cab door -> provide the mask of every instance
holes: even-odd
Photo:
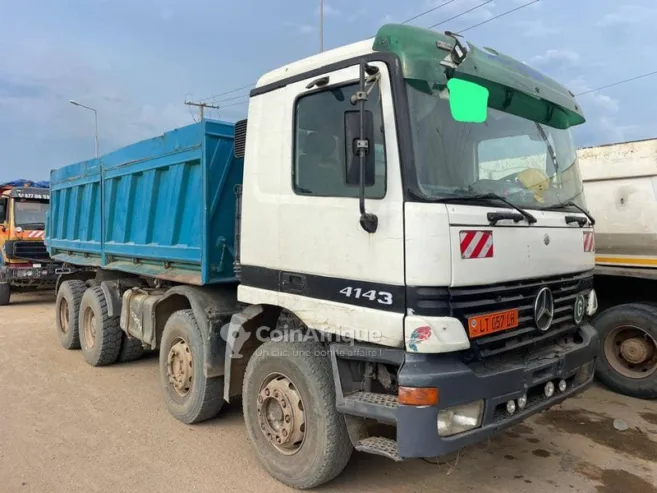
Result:
[[[257,260],[247,244],[250,229],[247,214],[258,212],[252,204],[258,200],[266,210],[262,225],[273,231],[265,247],[267,261],[277,267],[250,273],[270,277],[269,285],[278,305],[290,309],[310,327],[391,346],[403,346],[403,321],[405,306],[403,201],[397,140],[389,74],[385,63],[374,62],[382,75],[370,93],[365,107],[374,117],[374,149],[376,160],[374,185],[366,187],[366,210],[378,216],[378,227],[375,233],[367,233],[360,224],[358,185],[347,181],[350,144],[345,140],[345,113],[359,110],[349,101],[358,89],[359,66],[355,65],[296,81],[288,85],[269,101],[258,95],[249,114],[249,139],[261,126],[254,119],[260,120],[266,107],[276,99],[287,114],[279,124],[292,132],[279,149],[280,167],[272,163],[278,157],[270,154],[267,184],[258,176],[250,175],[251,156],[262,153],[247,146],[245,168],[244,213],[246,229],[243,233],[243,284],[240,288],[240,298],[254,300],[257,296],[247,295],[251,264]],[[259,180],[261,193],[253,194],[251,188]],[[279,192],[275,198],[262,192],[275,189]],[[271,151],[276,152],[277,143],[270,142]],[[271,180],[280,180],[277,187]]]

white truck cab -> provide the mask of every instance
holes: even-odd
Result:
[[[411,27],[383,26],[376,38],[329,51],[291,64],[264,75],[251,93],[248,119],[239,138],[245,156],[241,224],[239,301],[252,305],[281,307],[299,326],[329,334],[354,337],[353,345],[333,344],[331,356],[336,379],[337,409],[347,415],[397,425],[396,441],[351,432],[355,448],[395,458],[437,456],[479,440],[584,389],[592,381],[597,338],[587,319],[595,312],[593,230],[586,208],[570,126],[585,121],[571,92],[533,69],[493,50],[463,45],[453,36]],[[485,91],[484,120],[456,120],[453,80],[465,81]],[[368,358],[359,358],[353,350],[376,349]]]

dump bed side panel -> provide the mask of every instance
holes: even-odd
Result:
[[[71,262],[79,265],[100,266],[102,262],[101,249],[100,166],[96,159],[71,165],[51,172],[51,198],[47,224],[46,243],[54,259],[66,262]]]
[[[202,153],[203,129],[201,124],[184,127],[167,133],[160,137],[139,143],[117,151],[103,159],[104,225],[104,264],[106,268],[163,278],[194,284],[201,284],[201,257],[203,222],[203,166]]]
[[[47,235],[50,249],[55,258],[79,265],[94,265],[109,269],[195,285],[235,281],[233,268],[235,196],[233,190],[242,177],[242,161],[233,157],[233,125],[206,120],[121,149],[95,160],[68,166],[52,173],[53,195]]]

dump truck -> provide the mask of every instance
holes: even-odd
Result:
[[[0,306],[10,303],[11,293],[44,289],[54,289],[59,265],[52,262],[44,244],[44,232],[49,200],[48,182],[35,182],[24,180],[15,180],[10,182],[0,183]]]
[[[61,277],[56,304],[57,330],[64,347],[80,349],[90,365],[110,365],[134,347],[158,351],[160,380],[168,412],[186,424],[213,418],[225,403],[241,396],[246,428],[256,456],[273,477],[296,488],[312,488],[341,473],[354,449],[398,460],[442,456],[484,439],[582,391],[593,379],[598,340],[589,320],[594,311],[592,232],[570,128],[586,120],[569,90],[524,64],[492,49],[479,49],[456,36],[408,26],[386,25],[371,39],[318,54],[264,74],[251,92],[247,119],[233,124],[206,119],[94,159],[53,170],[47,243],[51,256],[67,264],[95,269]]]
[[[599,332],[602,347],[597,365],[597,374],[602,381],[615,391],[637,398],[657,398],[657,219],[657,139],[642,140],[585,148],[578,151],[587,202],[595,219],[596,284],[601,311],[593,324]]]

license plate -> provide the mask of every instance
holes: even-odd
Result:
[[[510,310],[472,317],[468,318],[468,329],[470,338],[476,338],[513,328],[518,326],[518,309]]]
[[[33,263],[33,267],[36,268],[41,268],[42,266],[42,264],[35,263],[34,265]]]

